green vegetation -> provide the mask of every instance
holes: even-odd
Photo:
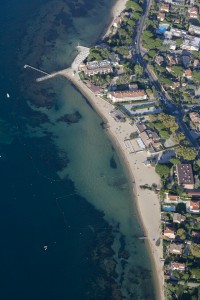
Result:
[[[178,144],[182,142],[181,141],[185,140],[185,135],[182,133],[175,133],[174,132],[173,137],[174,142]]]
[[[141,76],[143,73],[143,67],[139,65],[135,65],[134,69],[134,73],[138,76]]]
[[[158,38],[154,32],[155,31],[145,30],[143,33],[142,37],[143,39],[143,44],[144,48],[149,49],[158,49],[162,46],[162,42],[160,38]]]
[[[173,165],[176,165],[180,163],[181,162],[179,158],[171,158],[170,161]]]
[[[181,145],[177,147],[176,150],[177,155],[181,157],[186,160],[191,161],[195,159],[197,154],[197,153],[196,149],[189,147]]]
[[[181,240],[185,240],[186,236],[186,232],[183,228],[179,228],[177,231],[177,237],[178,235]]]
[[[200,244],[197,244],[193,243],[190,248],[192,255],[198,258],[200,258]]]
[[[134,133],[133,131],[130,135],[130,139],[133,139],[138,138],[138,132],[136,130]]]
[[[155,168],[156,173],[163,179],[165,179],[169,176],[170,172],[170,169],[168,165],[164,164],[157,164]]]
[[[182,78],[183,72],[184,70],[182,66],[178,65],[176,66],[172,66],[171,68],[172,72],[176,75],[175,76],[180,78],[181,76]]]
[[[192,76],[193,80],[198,83],[200,82],[200,72],[198,71],[193,71]]]
[[[107,48],[90,48],[90,52],[87,58],[88,61],[96,60],[99,61],[104,59],[108,59],[110,57],[110,53]]]
[[[132,11],[141,12],[142,12],[142,7],[137,3],[133,1],[130,0],[126,2],[126,7],[127,9],[131,9]]]

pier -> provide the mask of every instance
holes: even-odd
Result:
[[[27,64],[24,65],[25,70],[27,68],[29,68],[38,72],[42,73],[46,75],[48,75],[50,74],[46,72],[32,66]]]
[[[42,81],[50,79],[60,75],[65,77],[67,78],[71,77],[69,75],[75,74],[81,62],[85,60],[89,54],[90,48],[85,47],[77,45],[77,49],[79,53],[75,58],[71,65],[71,67],[67,68],[66,69],[51,73],[48,73],[44,71],[27,64],[24,65],[24,69],[29,68],[33,70],[37,71],[43,74],[45,75],[36,79],[37,82],[42,82]]]

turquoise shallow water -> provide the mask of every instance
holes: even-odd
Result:
[[[99,1],[38,1],[29,4],[13,0],[1,6],[1,34],[4,47],[1,48],[1,67],[4,71],[1,75],[0,131],[1,173],[1,200],[0,221],[3,228],[1,254],[3,260],[2,299],[29,299],[123,299],[146,299],[156,299],[149,256],[144,242],[136,237],[143,234],[132,199],[131,189],[126,172],[115,149],[102,128],[102,121],[78,91],[64,79],[55,79],[39,84],[34,81],[38,74],[32,71],[23,69],[24,63],[29,64],[49,72],[68,66],[76,55],[75,46],[78,42],[84,45],[91,45],[102,32],[107,22],[113,2]],[[12,97],[8,100],[5,95],[8,91]],[[44,250],[46,244],[48,249]]]

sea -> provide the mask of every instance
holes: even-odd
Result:
[[[29,65],[48,73],[63,69],[69,66],[77,54],[76,48],[78,44],[89,47],[95,44],[100,38],[111,19],[111,11],[115,0],[0,0],[0,7],[0,183],[0,220],[1,236],[0,241],[1,277],[0,299],[5,300],[113,300],[123,299],[151,300],[156,299],[156,287],[154,270],[146,241],[137,238],[145,235],[138,215],[131,184],[126,167],[117,148],[109,138],[102,119],[96,113],[86,98],[66,79],[59,77],[41,82],[36,82],[41,73],[24,65]]]

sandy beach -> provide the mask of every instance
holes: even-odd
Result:
[[[127,166],[132,184],[134,197],[140,217],[145,233],[153,262],[155,269],[154,273],[157,290],[157,299],[164,300],[164,284],[163,261],[159,260],[163,257],[162,245],[156,246],[156,241],[160,238],[161,234],[160,205],[159,196],[152,191],[141,189],[140,186],[147,184],[151,186],[154,183],[160,186],[160,177],[155,173],[155,168],[144,164],[148,156],[147,151],[139,151],[139,147],[136,141],[132,139],[129,143],[134,151],[131,153],[124,141],[128,139],[131,133],[137,130],[135,125],[131,125],[129,119],[124,122],[118,122],[112,117],[110,113],[113,108],[113,106],[105,100],[100,97],[95,95],[80,79],[77,70],[80,63],[80,59],[83,59],[81,61],[87,57],[87,52],[83,46],[80,52],[80,56],[76,58],[72,68],[70,68],[56,72],[46,76],[46,79],[55,77],[55,76],[60,75],[65,77],[72,82],[89,101],[96,111],[101,117],[106,125],[106,130],[118,149],[124,162]],[[118,0],[113,8],[112,13],[114,19],[124,10],[127,0]],[[111,24],[106,32],[108,35],[112,22]],[[81,53],[82,50],[85,54]]]
[[[106,128],[107,132],[117,147],[129,171],[133,188],[134,200],[136,197],[136,201],[138,212],[145,231],[145,235],[149,238],[147,239],[150,249],[151,255],[155,268],[155,282],[157,283],[158,295],[159,300],[164,300],[164,285],[163,262],[159,259],[163,257],[162,245],[156,246],[155,242],[161,237],[160,205],[159,196],[152,191],[141,189],[140,186],[146,184],[152,185],[153,183],[160,184],[160,178],[156,173],[154,167],[144,165],[148,155],[146,151],[131,153],[127,148],[124,140],[129,139],[130,133],[136,131],[135,125],[131,125],[128,119],[124,122],[116,122],[110,113],[113,108],[113,106],[105,100],[95,95],[89,89],[72,70],[68,69],[62,72],[62,75],[68,78],[90,102],[98,114],[99,114],[106,124]],[[134,150],[138,151],[139,149],[136,141],[132,139],[131,144]]]
[[[103,35],[103,39],[104,38],[108,35],[109,35],[111,27],[115,18],[119,16],[120,14],[125,8],[127,0],[120,0],[116,1],[116,2],[114,6],[113,6],[111,14],[112,14],[112,19],[110,23],[105,31]]]

